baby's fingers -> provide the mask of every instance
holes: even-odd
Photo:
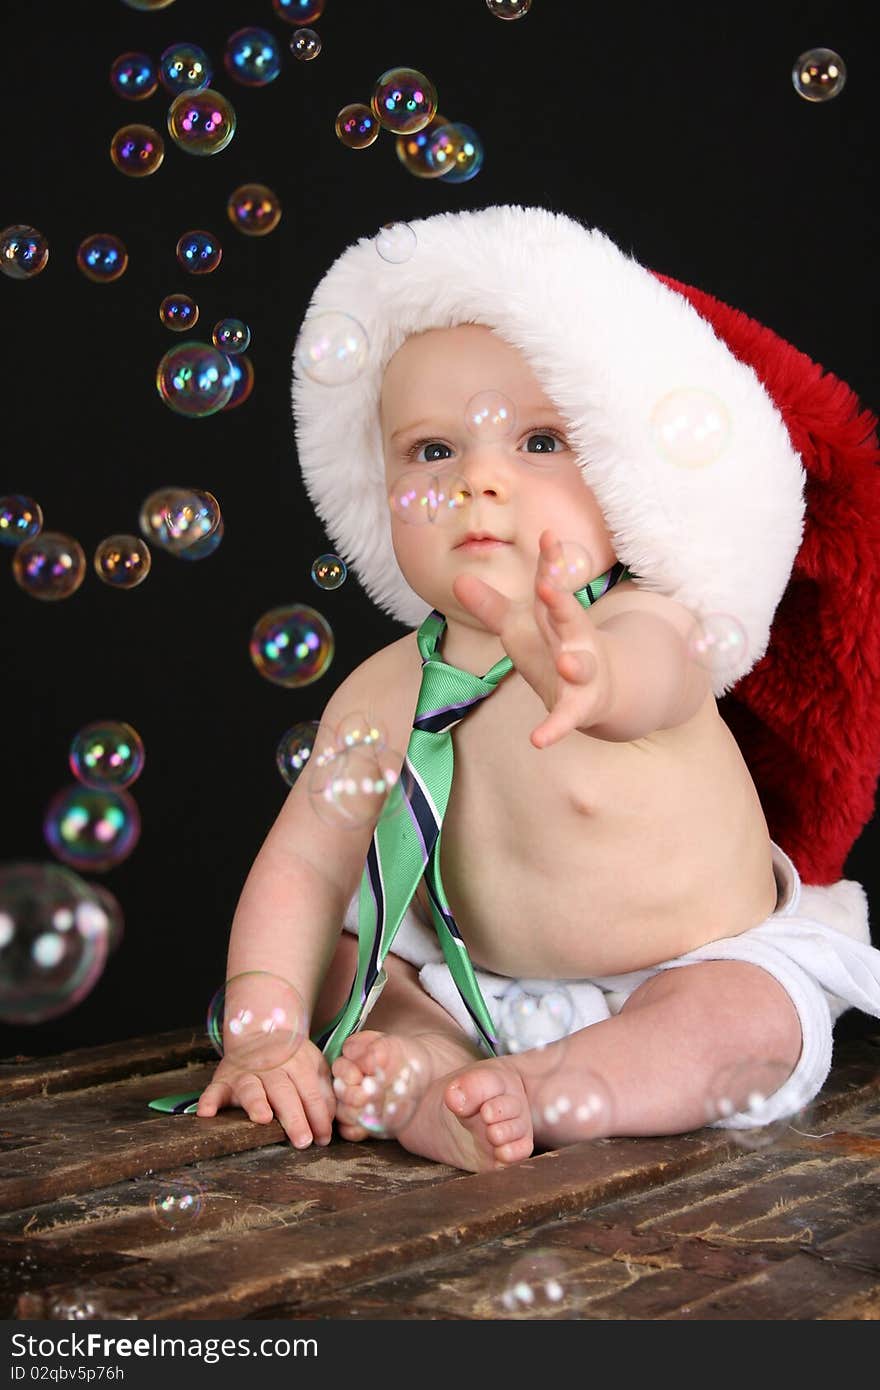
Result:
[[[212,1081],[201,1094],[199,1098],[196,1114],[202,1117],[212,1117],[221,1109],[233,1103],[233,1092],[229,1083],[221,1081]]]

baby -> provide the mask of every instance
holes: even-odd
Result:
[[[694,653],[695,609],[638,577],[651,569],[650,553],[629,538],[599,469],[606,506],[591,485],[591,452],[599,459],[606,444],[596,422],[576,417],[484,305],[469,310],[466,285],[458,307],[431,302],[427,323],[402,302],[394,337],[377,349],[372,398],[363,382],[333,388],[349,394],[382,470],[363,484],[382,517],[353,516],[304,454],[336,412],[333,392],[300,379],[301,453],[307,484],[326,515],[336,506],[335,541],[358,524],[365,534],[346,548],[368,592],[410,624],[431,609],[445,618],[437,653],[447,665],[480,677],[506,656],[513,668],[454,728],[454,778],[443,825],[440,865],[446,897],[485,996],[496,1003],[512,981],[561,981],[577,1004],[569,1035],[545,1046],[488,1057],[441,961],[424,880],[384,963],[382,996],[365,1004],[350,1035],[328,1047],[328,1025],[346,1005],[359,960],[349,906],[363,872],[375,824],[339,829],[314,814],[306,772],[296,781],[248,876],[233,922],[226,976],[264,971],[291,981],[305,1003],[313,1035],[282,1065],[260,1072],[239,1063],[231,1044],[197,1105],[200,1117],[237,1103],[258,1123],[276,1116],[296,1147],[329,1143],[334,1118],[341,1137],[356,1141],[375,1131],[366,1118],[382,1079],[419,1072],[414,1103],[393,1136],[412,1152],[473,1172],[513,1163],[541,1148],[601,1135],[673,1134],[707,1124],[720,1077],[730,1077],[724,1123],[743,1124],[750,1062],[776,1077],[765,1119],[793,1113],[819,1088],[826,1070],[804,1028],[836,999],[785,946],[800,883],[792,861],[772,842],[760,799],[737,743],[719,712],[710,668]],[[412,631],[370,657],[336,689],[324,711],[315,747],[329,746],[345,717],[364,711],[396,751],[408,746],[423,668],[417,634]],[[564,238],[590,236],[567,219],[525,209],[491,209],[416,223],[423,247],[434,224],[473,227],[506,213],[504,256],[515,241],[520,275],[531,277],[542,254],[577,271]],[[459,505],[444,524],[414,526],[387,502],[407,477],[427,473],[456,480]],[[775,583],[784,585],[799,534],[801,498],[788,490],[787,531],[770,502],[746,516],[746,527],[772,529],[782,554]],[[465,423],[469,401],[488,389],[513,402],[517,424],[510,434],[484,440]],[[587,605],[557,579],[564,555],[588,556],[589,580],[608,577]],[[369,319],[350,268],[327,305]],[[359,440],[340,430],[334,467],[345,485],[341,447],[359,450]],[[380,533],[393,550],[394,572],[374,554]],[[790,445],[773,435],[780,470],[791,469]],[[546,1104],[550,1079],[574,1104]],[[843,932],[814,923],[834,944],[855,945]],[[705,488],[706,478],[694,473],[677,487]],[[454,284],[460,265],[453,252],[444,274]],[[610,385],[597,377],[590,387],[600,399]],[[761,429],[776,429],[769,401]],[[746,627],[756,605],[745,593]]]

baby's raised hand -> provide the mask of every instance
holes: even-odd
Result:
[[[224,1056],[198,1102],[197,1116],[213,1117],[221,1107],[239,1105],[254,1122],[269,1123],[276,1116],[295,1147],[306,1148],[315,1140],[319,1144],[329,1143],[336,1106],[329,1067],[322,1053],[309,1039],[305,1039],[283,1064],[264,1070],[254,1070],[237,1064],[233,1050]]]
[[[531,741],[536,748],[550,747],[575,729],[586,729],[607,719],[612,703],[611,676],[606,639],[575,597],[554,583],[550,572],[559,566],[562,552],[558,538],[548,529],[541,533],[533,603],[517,604],[471,573],[459,576],[454,582],[454,593],[463,606],[498,636],[519,673],[524,677],[544,702],[549,716],[531,732]]]

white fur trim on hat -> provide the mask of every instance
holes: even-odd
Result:
[[[569,424],[572,447],[602,510],[619,559],[633,571],[641,588],[671,597],[700,617],[734,615],[747,634],[742,659],[715,679],[716,696],[731,688],[766,651],[773,615],[785,588],[802,538],[804,470],[779,411],[751,367],[739,361],[690,303],[597,230],[544,209],[500,206],[441,214],[411,224],[417,240],[413,256],[402,264],[385,261],[367,236],[343,252],[317,286],[306,317],[333,309],[358,319],[370,339],[365,368],[352,383],[324,386],[304,374],[294,359],[293,398],[299,459],[306,488],[332,542],[376,604],[402,623],[417,627],[431,609],[405,582],[393,553],[382,454],[379,402],[384,367],[409,334],[466,323],[485,324],[522,352],[542,386]],[[713,392],[726,406],[732,428],[727,446],[711,465],[695,469],[671,466],[662,459],[651,436],[651,413],[660,399],[683,387]],[[492,381],[474,381],[474,392],[492,388]]]

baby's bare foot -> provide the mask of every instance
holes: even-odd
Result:
[[[336,1122],[341,1138],[356,1141],[369,1137],[395,1137],[412,1119],[431,1082],[474,1059],[474,1050],[463,1041],[460,1045],[444,1035],[423,1034],[416,1036],[389,1034],[371,1030],[363,1030],[346,1039],[341,1056],[332,1065],[333,1087],[337,1100]]]

